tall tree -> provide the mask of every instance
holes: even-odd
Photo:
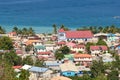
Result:
[[[54,32],[54,34],[57,34],[57,28],[56,24],[53,24]]]
[[[101,32],[103,31],[103,27],[99,26],[101,27],[98,27],[98,31]]]
[[[1,37],[0,40],[0,49],[7,50],[12,50],[13,49],[13,45],[12,40],[8,37]]]
[[[32,60],[31,56],[27,56],[27,57],[23,59],[23,66],[24,64],[33,65],[33,58]]]
[[[93,61],[93,62],[90,68],[91,70],[91,75],[94,79],[95,78],[100,75],[103,74],[104,74],[105,70],[105,67],[101,58],[99,61]]]
[[[27,28],[23,28],[22,31],[22,35],[25,35],[23,36],[28,35],[28,29]]]
[[[3,59],[1,60],[0,61],[0,80],[16,80],[14,70],[13,70],[11,65]]]
[[[62,24],[60,28],[64,29],[66,31],[71,30],[63,25]]]
[[[29,80],[30,73],[28,72],[30,71],[25,70],[21,70],[20,75],[18,80]]]
[[[70,52],[70,48],[66,46],[62,47],[59,49],[63,54],[69,54]]]
[[[28,30],[28,34],[31,36],[35,34],[34,30],[33,30],[31,26]]]
[[[14,27],[12,31],[17,33],[18,35],[18,28],[16,27]]]
[[[0,26],[0,34],[5,34],[5,30]]]

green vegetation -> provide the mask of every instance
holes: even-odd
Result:
[[[42,60],[37,59],[34,65],[34,66],[43,67],[44,65],[43,66],[44,61]]]
[[[32,60],[31,56],[27,56],[26,58],[23,58],[23,63],[22,61],[23,65],[25,64],[32,65],[35,64],[33,62],[33,58]]]
[[[90,52],[90,46],[95,45],[95,43],[88,42],[86,45],[86,49],[88,52],[89,54]]]
[[[21,70],[20,75],[18,79],[19,80],[29,80],[30,73],[28,72],[30,71],[25,70]]]
[[[100,38],[96,44],[97,45],[103,45],[107,46],[106,42],[101,39]]]
[[[91,74],[92,72],[91,76],[94,78],[100,75],[100,74],[104,74],[105,72],[105,67],[101,58],[99,61],[93,61],[92,65],[91,66]]]
[[[33,48],[33,45],[28,45],[25,47],[25,51],[28,52]]]
[[[60,60],[64,58],[64,54],[59,50],[56,50],[55,54],[55,58],[58,60]]]
[[[63,25],[62,24],[60,28],[64,29],[66,31],[71,30]]]
[[[14,27],[12,31],[17,33],[17,35],[19,35],[26,36],[26,35],[30,36],[35,35],[35,33],[33,29],[31,28],[33,27],[31,27],[27,29],[28,28],[19,29],[16,27]]]
[[[14,51],[10,51],[12,52],[3,53],[5,54],[3,55],[5,60],[10,64],[16,66],[17,65],[21,65],[22,63],[22,58],[18,56],[17,55]]]
[[[54,32],[54,34],[57,34],[57,28],[56,24],[53,24]]]
[[[13,49],[13,45],[12,40],[8,37],[1,37],[0,40],[0,49],[3,50],[12,50]]]
[[[105,26],[107,27],[100,26],[100,27],[95,26],[91,26],[87,27],[85,26],[75,29],[78,30],[91,30],[94,34],[97,33],[101,32],[106,33],[120,33],[120,28],[113,25],[109,26]]]
[[[63,47],[62,47],[58,50],[60,51],[64,54],[69,54],[70,52],[70,51],[69,47],[65,46]]]
[[[0,34],[5,34],[5,30],[0,26]]]

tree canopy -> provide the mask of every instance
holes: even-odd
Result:
[[[8,37],[1,37],[0,40],[0,49],[5,50],[12,50],[13,49],[13,45],[12,40]]]

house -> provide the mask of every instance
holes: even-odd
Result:
[[[72,60],[73,62],[73,58],[74,54],[67,54],[63,56],[69,60]]]
[[[66,45],[67,46],[71,49],[72,47],[76,45],[75,43],[71,42],[67,42]]]
[[[35,45],[34,47],[34,51],[37,53],[42,52],[46,52],[46,47],[43,45]]]
[[[43,52],[38,52],[37,55],[40,59],[40,57],[44,58],[48,58],[53,57],[51,52],[50,51],[47,51]]]
[[[9,35],[7,36],[12,37],[17,36],[17,33],[15,32],[11,32],[7,34]]]
[[[109,53],[105,53],[107,54],[102,54],[102,58],[103,62],[112,62],[114,60],[111,54]]]
[[[63,41],[71,41],[84,42],[91,42],[91,41],[93,37],[93,33],[89,30],[75,31],[65,31],[65,30],[61,28],[61,29],[58,30],[58,42]]]
[[[72,51],[79,52],[80,51],[84,53],[86,50],[85,45],[81,44],[76,44],[78,45],[74,45],[71,49]]]
[[[92,56],[89,54],[84,54],[76,53],[74,56],[74,61],[76,64],[80,64],[82,66],[89,67],[92,62]]]
[[[29,65],[26,65],[26,64],[20,68],[26,70],[27,70],[31,68],[33,66]]]
[[[45,80],[49,77],[51,77],[51,75],[52,71],[47,68],[41,67],[36,67],[34,66],[29,69],[30,75],[29,80],[37,80],[41,79]]]
[[[16,53],[18,56],[22,56],[23,54],[22,50],[18,49],[17,51],[16,49]]]
[[[54,70],[60,70],[60,69],[59,65],[62,64],[60,61],[44,61],[44,64],[45,66]]]
[[[101,45],[99,46],[100,45],[96,46],[98,45],[94,46],[90,46],[90,51],[92,56],[99,55],[103,53],[108,51],[108,50],[107,46],[102,45],[104,46]]]
[[[55,44],[44,44],[46,48],[47,51],[51,51],[55,50]]]
[[[37,39],[33,40],[34,39],[30,40],[28,39],[25,43],[25,45],[35,45],[33,46],[37,45],[41,45],[42,43],[42,41]]]
[[[60,67],[61,71],[60,69],[61,73],[61,75],[64,76],[73,76],[77,75],[78,71],[78,70],[74,63],[70,62],[66,62],[60,65]]]

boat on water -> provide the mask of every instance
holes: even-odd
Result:
[[[112,18],[116,19],[120,19],[120,16],[115,16]]]

